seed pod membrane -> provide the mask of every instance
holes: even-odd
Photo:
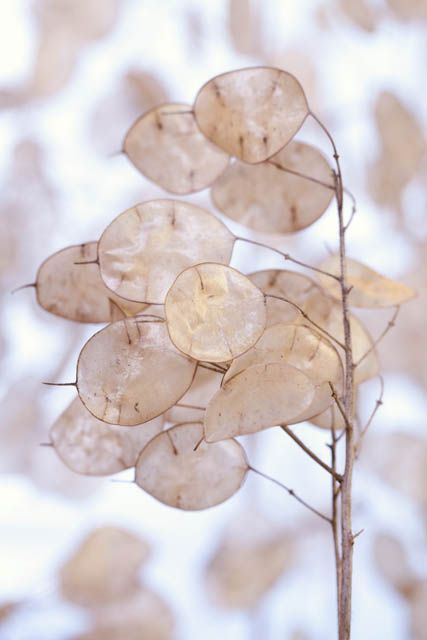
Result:
[[[196,97],[194,108],[196,120],[202,132],[213,142],[229,154],[237,157],[247,163],[259,163],[274,155],[292,139],[303,123],[309,112],[307,101],[302,88],[297,79],[285,71],[268,67],[254,67],[229,72],[215,77],[203,86]]]
[[[81,400],[92,414],[99,419],[110,424],[129,426],[140,425],[162,414],[175,404],[185,393],[192,383],[197,363],[179,352],[171,342],[164,323],[153,323],[141,322],[136,319],[127,319],[112,324],[95,334],[85,345],[80,354],[77,367],[77,387]]]
[[[204,433],[202,424],[180,424],[156,436],[141,452],[136,465],[136,482],[141,488],[164,504],[184,510],[196,510],[208,508],[218,504],[229,498],[241,487],[248,469],[248,465],[244,451],[239,443],[231,439],[219,443],[211,444],[203,442]]]
[[[42,263],[38,271],[36,283],[37,300],[41,307],[53,314],[82,323],[102,323],[111,322],[143,311],[146,305],[131,302],[120,297],[106,287],[100,275],[98,264],[74,264],[81,262],[89,262],[97,260],[97,242],[91,242],[80,245],[70,246],[53,254]]]
[[[250,280],[266,294],[275,295],[291,301],[309,315],[311,319],[320,324],[328,317],[334,302],[323,290],[318,284],[302,273],[286,270],[275,270],[271,269],[255,272],[249,275]],[[279,323],[289,323],[306,322],[296,307],[291,304],[272,298],[266,297],[267,315],[267,327]]]
[[[192,385],[185,395],[180,399],[178,404],[200,407],[206,407],[208,403],[221,386],[222,374],[198,366]],[[187,406],[181,406],[175,405],[165,413],[165,419],[170,422],[177,423],[188,422],[198,420],[203,421],[204,413],[204,409],[194,409]]]
[[[360,262],[347,258],[346,262],[347,270],[347,284],[352,287],[347,299],[350,306],[373,308],[390,307],[402,304],[415,296],[416,292],[405,285],[385,277]],[[319,280],[326,291],[337,300],[341,298],[340,283],[325,275],[319,273]],[[321,269],[339,276],[340,270],[339,256],[331,256],[322,263]]]
[[[77,397],[61,415],[50,429],[50,438],[57,454],[72,471],[86,475],[100,476],[113,474],[134,466],[139,453],[149,441],[163,429],[163,418],[159,417],[140,426],[130,427],[111,425],[101,421],[94,417]]]
[[[290,365],[278,362],[271,362],[266,364],[252,366],[239,373],[220,389],[208,405],[204,419],[205,436],[206,442],[214,442],[239,435],[249,434],[283,423],[288,423],[308,409],[314,398],[315,386],[306,374]]]
[[[227,265],[230,260],[235,238],[222,222],[206,211],[194,205],[174,200],[154,200],[137,205],[118,216],[106,229],[101,237],[98,250],[101,275],[107,286],[118,294],[130,300],[163,304],[167,292],[179,273],[189,266],[205,261],[213,261]]]
[[[70,602],[87,607],[92,607],[111,603],[120,598],[131,596],[138,584],[138,575],[141,564],[148,558],[149,548],[145,541],[128,531],[120,528],[112,527],[102,527],[91,532],[81,543],[61,569],[59,576],[62,594]]]
[[[293,140],[277,154],[265,162],[253,166],[237,161],[230,165],[214,184],[211,191],[212,199],[216,207],[226,215],[237,222],[257,231],[272,233],[291,233],[307,227],[312,224],[326,211],[333,197],[333,189],[285,171],[284,169],[304,174],[332,186],[332,170],[321,152],[313,146]]]
[[[185,270],[178,276],[167,295],[165,303],[165,311],[168,329],[171,339],[177,348],[193,358],[209,362],[224,362],[236,357],[254,345],[264,331],[266,320],[265,301],[263,293],[245,276],[231,267],[213,263],[203,263]]]
[[[227,384],[236,375],[253,365],[266,364],[270,362],[281,362],[291,365],[304,372],[310,379],[316,388],[313,400],[309,407],[302,414],[287,422],[292,423],[304,421],[326,410],[333,402],[329,381],[333,384],[339,393],[343,379],[343,370],[340,356],[329,340],[310,328],[302,325],[291,325],[277,324],[267,329],[255,346],[238,358],[233,361],[223,380],[223,385]]]
[[[177,194],[187,194],[204,189],[212,184],[225,169],[229,160],[229,156],[212,144],[200,131],[195,121],[191,106],[171,103],[162,105],[148,112],[136,121],[126,135],[123,148],[132,163],[145,176],[169,192]]]

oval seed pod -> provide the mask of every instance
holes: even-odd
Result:
[[[266,323],[265,299],[262,292],[245,276],[233,268],[215,263],[203,263],[196,266],[188,268],[179,275],[168,292],[165,303],[165,313],[169,333],[172,341],[178,349],[195,359],[211,362],[224,362],[236,357],[253,346],[262,334]]]
[[[195,121],[191,106],[171,103],[162,105],[149,111],[136,121],[125,137],[123,148],[129,159],[142,174],[169,192],[177,194],[187,194],[204,189],[212,184],[225,169],[230,157],[215,146],[202,134]]]
[[[130,427],[111,425],[101,421],[94,417],[77,397],[59,417],[50,430],[49,435],[56,452],[62,460],[72,471],[86,475],[100,476],[113,474],[134,466],[139,453],[149,441],[163,429],[163,417],[161,416],[140,426]]]
[[[301,85],[292,75],[282,70],[269,67],[252,67],[233,71],[214,77],[201,88],[195,100],[194,109],[196,120],[202,132],[213,142],[229,154],[249,163],[259,163],[274,155],[292,139],[303,123],[309,112],[307,101]]]
[[[142,451],[137,461],[135,479],[138,486],[164,504],[184,510],[198,510],[208,508],[221,503],[233,495],[241,486],[249,468],[243,448],[237,441],[230,439],[220,443],[208,444],[203,441],[204,436],[203,425],[186,423],[178,425],[156,436]]]
[[[315,387],[307,375],[293,366],[278,362],[272,362],[265,364],[252,366],[239,373],[220,389],[212,399],[207,408],[204,423],[206,442],[214,442],[235,436],[253,433],[284,423],[288,423],[309,408],[314,399]]]
[[[315,321],[320,324],[328,317],[334,303],[333,299],[326,295],[320,285],[302,273],[286,270],[273,269],[255,272],[248,275],[249,279],[267,295],[276,295],[289,300],[297,305]],[[267,315],[267,327],[279,323],[289,323],[306,322],[296,307],[279,300],[267,297],[266,301]]]
[[[94,335],[84,346],[79,356],[77,368],[77,387],[81,400],[89,411],[100,420],[111,424],[128,426],[139,425],[161,415],[176,403],[185,393],[192,383],[197,363],[185,356],[176,349],[170,340],[164,323],[144,322],[137,319],[128,319],[111,324]]]
[[[180,201],[163,199],[146,202],[135,206],[118,216],[106,229],[100,238],[98,250],[101,276],[108,287],[118,294],[130,300],[163,304],[167,292],[179,273],[189,266],[204,261],[212,261],[227,264],[230,260],[235,238],[222,222],[206,211],[194,205]]]
[[[346,258],[347,272],[347,284],[352,287],[348,297],[349,305],[359,307],[375,308],[390,307],[402,304],[415,296],[417,292],[405,285],[385,277],[363,264],[355,260]],[[340,283],[324,274],[319,274],[319,279],[323,287],[333,298],[341,300]],[[336,275],[340,275],[340,265],[339,256],[331,256],[322,263],[321,268],[326,271]]]
[[[333,384],[339,394],[343,380],[343,369],[340,356],[330,341],[319,333],[303,325],[291,325],[277,324],[265,330],[258,343],[247,352],[233,361],[223,379],[223,385],[228,383],[237,374],[251,366],[273,362],[283,362],[291,365],[304,372],[316,387],[315,395],[311,404],[304,412],[287,423],[303,422],[325,410],[333,403],[329,382]]]
[[[146,542],[129,531],[115,527],[102,527],[91,532],[81,543],[64,565],[59,574],[60,585],[63,596],[70,602],[87,607],[91,607],[111,603],[118,599],[130,596],[138,586],[138,575],[141,565],[147,558],[149,554],[149,548]]]
[[[131,302],[120,297],[106,287],[100,275],[98,264],[75,264],[81,262],[97,261],[97,242],[89,242],[80,245],[76,245],[65,248],[53,254],[44,261],[39,268],[36,280],[36,294],[39,305],[47,311],[59,316],[82,323],[107,323],[142,312],[147,305]]]
[[[252,166],[236,161],[220,176],[211,189],[212,200],[216,207],[226,215],[237,222],[257,231],[272,233],[291,233],[307,227],[315,222],[327,209],[333,197],[332,171],[327,161],[321,152],[313,146],[293,140],[278,153],[265,162]],[[292,174],[284,169],[304,174],[332,187],[328,188],[314,181]]]
[[[144,640],[172,640],[174,636],[174,618],[170,608],[164,600],[156,593],[146,588],[141,588],[129,597],[115,601],[108,605],[97,607],[91,610],[91,619],[95,625],[93,629],[79,636],[74,640]]]
[[[351,330],[351,339],[352,343],[353,359],[356,363],[363,358],[354,370],[354,381],[357,386],[365,381],[378,375],[380,368],[378,357],[376,350],[372,349],[373,341],[367,330],[359,319],[350,314],[349,319]],[[339,341],[344,342],[344,332],[342,316],[342,309],[340,304],[334,303],[327,319],[320,324],[324,328]],[[366,357],[363,356],[368,353]]]

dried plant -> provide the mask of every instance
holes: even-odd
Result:
[[[357,534],[352,529],[352,470],[364,436],[382,402],[382,392],[365,425],[356,420],[357,386],[379,374],[376,347],[394,324],[399,306],[414,296],[414,291],[346,257],[346,236],[356,210],[355,197],[344,187],[339,156],[332,134],[310,108],[300,83],[291,74],[275,68],[257,67],[225,73],[211,80],[200,89],[193,106],[169,104],[157,107],[139,118],[126,135],[122,150],[139,171],[173,194],[186,194],[210,187],[213,201],[224,214],[254,230],[279,234],[295,232],[315,222],[335,199],[338,254],[315,266],[257,240],[234,235],[218,218],[194,204],[167,198],[138,204],[115,218],[97,242],[66,249],[47,260],[39,271],[36,286],[39,302],[48,310],[77,321],[113,322],[94,335],[81,350],[74,383],[79,396],[51,430],[51,442],[65,463],[80,474],[108,474],[135,465],[135,484],[162,502],[186,510],[203,509],[222,502],[236,492],[250,471],[279,485],[331,528],[336,567],[339,640],[350,639],[353,548]],[[315,507],[282,482],[251,466],[235,437],[278,426],[328,475],[331,487],[331,512]],[[275,269],[244,275],[228,265],[239,241],[270,249],[299,271]],[[289,425],[308,421],[330,432],[330,462],[320,458]],[[350,313],[350,307],[393,307],[393,318],[374,341],[359,320]],[[318,149],[293,139],[308,117],[318,125],[332,147],[333,167]],[[312,271],[317,283],[300,271]]]

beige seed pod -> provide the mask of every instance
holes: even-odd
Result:
[[[182,397],[177,405],[175,405],[165,413],[165,420],[174,423],[190,422],[197,420],[203,421],[204,415],[204,409],[213,396],[220,389],[223,374],[198,366],[193,382],[186,394]],[[194,406],[199,409],[189,408]]]
[[[194,377],[197,363],[180,353],[171,342],[164,323],[146,322],[136,319],[128,319],[111,324],[94,335],[84,346],[79,356],[77,368],[77,386],[80,397],[87,409],[98,419],[110,424],[126,426],[140,425],[162,414],[175,404],[185,393],[190,386]]]
[[[229,439],[219,443],[209,444],[203,441],[204,436],[203,425],[187,423],[178,425],[156,436],[141,452],[136,465],[136,482],[141,488],[164,504],[184,510],[198,510],[208,508],[221,503],[233,495],[241,486],[249,468],[243,448],[237,441]]]
[[[105,323],[113,321],[142,312],[147,305],[131,302],[120,297],[106,287],[101,278],[98,264],[75,264],[81,262],[91,262],[97,260],[97,242],[90,242],[85,244],[71,246],[54,253],[42,263],[38,271],[36,281],[36,290],[37,300],[41,307],[53,314],[82,323]]]
[[[411,593],[409,601],[410,619],[411,634],[410,636],[411,640],[427,640],[427,580],[423,580],[417,583],[414,580],[413,589],[413,593]]]
[[[200,89],[194,104],[195,117],[202,132],[213,142],[229,154],[249,163],[259,163],[274,155],[292,139],[302,125],[309,112],[308,104],[301,85],[292,75],[282,70],[269,67],[254,67],[233,71],[217,76],[209,81]]]
[[[373,341],[368,331],[360,320],[349,313],[349,319],[351,330],[351,337],[353,357],[353,361],[357,363],[361,360],[354,370],[354,381],[357,386],[365,381],[379,375],[380,367],[378,357],[376,350],[372,349]],[[340,303],[334,303],[326,320],[320,323],[322,327],[342,343],[344,342],[344,332],[342,316],[342,309]]]
[[[128,427],[111,425],[101,421],[94,417],[77,397],[58,418],[50,430],[50,439],[59,457],[72,471],[86,475],[100,476],[113,474],[134,466],[139,453],[149,441],[163,429],[163,420],[162,416],[136,427]]]
[[[162,105],[151,110],[138,119],[127,133],[122,147],[129,159],[140,172],[166,190],[175,194],[187,194],[202,190],[211,185],[225,169],[230,157],[209,141],[200,131],[195,121],[191,106],[172,103]]]
[[[400,20],[405,21],[417,20],[422,21],[427,20],[427,0],[387,0],[389,7]]]
[[[291,233],[307,227],[312,224],[326,211],[333,197],[333,188],[328,188],[316,182],[290,173],[292,171],[303,174],[333,187],[332,171],[326,159],[318,149],[305,143],[292,141],[278,153],[265,162],[252,166],[236,161],[219,177],[212,187],[211,194],[215,206],[226,215],[239,223],[257,231],[272,233]]]
[[[233,268],[215,263],[203,263],[185,270],[177,277],[167,295],[165,305],[165,313],[169,333],[172,341],[178,349],[195,359],[211,362],[225,362],[238,356],[253,346],[262,334],[266,324],[265,295],[245,276]]]
[[[247,514],[240,512],[241,525],[224,538],[215,551],[206,568],[205,577],[208,593],[216,605],[229,609],[253,610],[267,593],[273,588],[283,574],[287,572],[295,560],[296,551],[290,532],[278,530],[272,522],[262,523],[268,527],[267,531],[259,532],[259,515],[255,513],[251,512]]]
[[[91,612],[91,619],[95,625],[93,629],[79,636],[74,640],[141,640],[145,638],[149,640],[172,640],[174,628],[174,617],[168,605],[158,594],[143,587],[129,597],[115,601],[109,605],[95,608]]]
[[[416,296],[416,291],[403,284],[387,278],[361,263],[355,260],[346,258],[347,274],[347,284],[352,287],[348,297],[349,305],[357,307],[377,308],[397,306]],[[319,280],[326,291],[334,298],[340,300],[341,296],[340,284],[335,280],[323,274],[319,274]],[[340,261],[339,256],[330,256],[320,265],[323,270],[336,275],[340,275]]]
[[[306,312],[317,324],[322,324],[329,316],[334,303],[333,299],[328,296],[318,284],[304,274],[298,272],[286,270],[275,270],[271,269],[255,272],[249,275],[250,280],[266,294],[275,295],[289,300]],[[279,300],[267,297],[266,301],[267,313],[267,327],[279,323],[295,323],[301,321],[306,322],[296,307]]]
[[[276,324],[266,330],[258,342],[247,352],[233,361],[223,380],[223,385],[227,384],[232,378],[251,366],[273,362],[283,362],[291,365],[304,372],[310,379],[316,388],[313,400],[309,407],[287,423],[302,422],[324,411],[332,404],[333,400],[329,383],[333,384],[339,394],[341,390],[343,379],[343,369],[340,356],[330,341],[319,333],[304,325],[292,325]]]
[[[106,229],[100,238],[98,251],[101,275],[107,286],[121,296],[133,301],[144,301],[160,304],[164,302],[165,295],[179,273],[187,267],[205,261],[212,261],[227,264],[230,260],[235,238],[222,222],[206,211],[192,204],[167,199],[146,202],[135,206],[118,216]]]
[[[214,442],[240,435],[251,434],[276,425],[290,422],[309,408],[314,399],[315,387],[307,375],[293,366],[280,362],[270,362],[266,364],[252,366],[239,373],[220,389],[210,402],[206,410],[204,424],[206,442]]]
[[[368,33],[372,33],[376,30],[379,19],[379,14],[367,0],[338,0],[338,6],[341,12],[356,26]]]
[[[63,595],[67,601],[83,606],[90,607],[111,603],[118,599],[130,596],[138,586],[138,574],[142,563],[146,561],[149,554],[149,548],[146,542],[129,531],[115,527],[102,527],[91,532],[81,543],[64,565],[59,574],[60,587]]]

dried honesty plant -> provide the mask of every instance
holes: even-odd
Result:
[[[78,474],[105,475],[135,466],[135,485],[163,503],[184,510],[208,509],[237,493],[249,471],[279,485],[331,529],[336,568],[339,640],[350,639],[353,546],[356,537],[352,527],[352,471],[362,440],[382,402],[382,392],[366,424],[359,424],[356,408],[358,385],[380,374],[376,347],[393,325],[400,305],[413,297],[415,292],[346,256],[346,236],[357,207],[353,196],[343,185],[339,155],[330,132],[310,109],[301,84],[290,74],[277,68],[253,67],[223,74],[204,84],[192,105],[169,103],[150,109],[128,130],[122,150],[142,174],[177,196],[210,188],[213,203],[227,217],[253,230],[280,234],[293,233],[314,223],[335,202],[337,213],[337,254],[314,266],[260,241],[234,235],[217,216],[189,202],[167,198],[137,204],[114,219],[97,241],[64,249],[43,262],[34,285],[40,305],[50,312],[74,321],[107,323],[84,345],[78,358],[75,381],[61,384],[75,386],[78,396],[52,427],[49,441],[65,464]],[[331,510],[319,509],[280,481],[252,467],[236,437],[279,427],[330,477]],[[242,274],[230,265],[233,251],[241,241],[272,250],[293,267]],[[378,338],[373,340],[359,319],[350,312],[350,307],[392,307],[393,317]],[[314,120],[331,144],[333,165],[320,150],[293,138],[308,117]],[[330,462],[316,455],[304,441],[304,426],[307,421],[329,433]],[[268,542],[264,556],[282,571],[288,551],[282,540]],[[222,570],[215,560],[210,569],[215,582]],[[265,565],[265,586],[277,578]],[[247,595],[253,601],[264,589],[264,583]]]

